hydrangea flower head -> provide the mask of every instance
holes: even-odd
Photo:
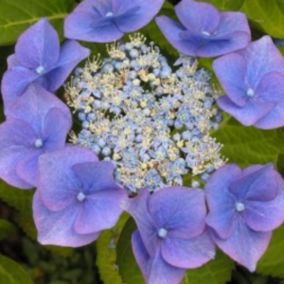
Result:
[[[221,108],[233,116],[243,124],[247,126],[254,126],[259,128],[268,129],[284,126],[284,59],[270,37],[264,35],[264,37],[250,44],[246,49],[239,52],[230,54],[215,60],[213,67],[218,78],[227,94],[219,99],[218,103]]]
[[[138,30],[150,22],[159,11],[164,1],[165,0],[90,0],[86,0],[79,4],[75,11],[68,16],[65,21],[65,36],[68,38],[92,42],[111,42],[119,39],[126,33],[133,32]]]
[[[9,110],[6,121],[0,125],[0,177],[10,184],[19,188],[27,189],[36,185],[36,181],[38,158],[44,153],[59,149],[64,147],[67,134],[71,127],[72,122],[70,110],[58,99],[52,94],[43,89],[39,86],[34,85],[29,87],[26,91]]]
[[[177,50],[183,54],[198,57],[213,57],[223,55],[243,48],[247,46],[251,39],[251,35],[250,30],[246,16],[242,13],[238,12],[220,12],[213,6],[209,4],[196,2],[192,0],[183,0],[175,7],[175,11],[180,23],[177,22],[165,16],[158,17],[156,21],[160,29],[168,40]]]
[[[94,241],[102,230],[108,229],[115,225],[122,211],[120,204],[125,196],[123,190],[115,182],[113,178],[114,165],[109,162],[99,162],[95,154],[89,150],[76,146],[68,146],[62,150],[43,155],[40,159],[39,164],[39,178],[37,191],[34,197],[33,208],[35,222],[38,232],[38,239],[43,244],[50,244],[62,246],[79,247]]]
[[[42,19],[27,30],[19,37],[15,49],[15,53],[8,58],[8,69],[4,75],[2,83],[2,93],[6,109],[13,103],[17,97],[21,96],[29,85],[35,82],[51,92],[56,91],[64,82],[75,66],[89,55],[89,50],[81,46],[76,41],[66,41],[61,48],[58,36],[55,30],[46,19]]]
[[[272,165],[261,166],[257,165],[252,166],[243,170],[235,165],[227,165],[214,173],[209,180],[206,186],[206,190],[209,212],[207,219],[207,223],[212,229],[212,236],[216,244],[227,254],[233,259],[247,268],[251,271],[255,270],[257,262],[266,250],[271,238],[271,232],[282,224],[284,220],[284,183],[282,177],[274,170]]]
[[[187,268],[196,268],[204,264],[213,258],[215,254],[215,248],[205,229],[205,221],[206,209],[204,195],[202,191],[198,189],[194,189],[178,187],[172,187],[168,188],[164,188],[151,195],[148,190],[144,190],[135,198],[129,201],[125,207],[135,220],[138,228],[132,235],[132,247],[135,257],[147,283],[151,284],[168,283],[174,284],[180,282]]]
[[[212,87],[209,74],[204,69],[198,69],[196,59],[180,57],[173,68],[169,64],[156,45],[147,43],[144,37],[138,34],[130,37],[130,42],[110,45],[108,49],[109,57],[101,61],[96,59],[87,63],[84,67],[75,70],[75,75],[66,89],[66,98],[68,103],[76,112],[81,123],[81,131],[76,135],[72,135],[72,143],[78,144],[88,147],[104,159],[112,160],[116,165],[116,172],[115,176],[118,182],[132,192],[137,192],[141,189],[146,187],[152,190],[166,186],[183,185],[183,176],[190,172],[194,177],[221,167],[224,162],[220,153],[221,145],[209,133],[219,125],[222,118],[216,107],[215,99],[219,96]]]

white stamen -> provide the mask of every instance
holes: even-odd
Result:
[[[43,145],[43,140],[40,138],[39,138],[35,140],[34,145],[36,148],[41,148]]]
[[[77,196],[77,200],[80,202],[82,202],[86,199],[86,195],[82,192],[79,192]]]
[[[107,17],[112,17],[113,15],[113,13],[112,12],[108,12],[104,15]]]
[[[45,68],[42,66],[38,66],[36,69],[36,73],[40,75],[44,73],[45,72]]]
[[[251,88],[248,89],[246,94],[248,95],[246,96],[252,97],[256,94],[255,93],[253,89]]]
[[[243,212],[245,210],[245,206],[244,203],[240,202],[236,202],[235,205],[236,210],[239,212]]]
[[[211,36],[213,34],[209,32],[204,30],[203,32],[202,30],[202,34],[206,36]]]
[[[162,228],[161,227],[158,231],[158,236],[161,238],[166,238],[166,237],[168,233],[168,231],[166,229]]]

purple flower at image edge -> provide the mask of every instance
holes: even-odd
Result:
[[[266,250],[271,239],[272,231],[281,225],[284,220],[284,183],[282,177],[274,170],[272,165],[260,166],[262,165],[255,165],[242,170],[236,165],[227,165],[215,172],[209,180],[205,188],[209,210],[207,218],[207,223],[210,228],[211,235],[217,246],[233,259],[253,272],[256,268],[257,263]]]
[[[141,192],[137,197],[129,200],[125,206],[125,210],[135,219],[138,229],[132,236],[132,248],[137,262],[142,272],[147,283],[153,284],[166,283],[174,284],[179,283],[182,279],[187,268],[198,268],[215,257],[215,247],[208,235],[205,226],[206,207],[205,204],[204,193],[198,189],[189,189],[177,187],[171,188],[164,188],[159,191],[152,194],[146,189]]]
[[[60,47],[59,39],[55,30],[46,19],[42,19],[24,32],[19,38],[16,44],[15,53],[8,58],[8,69],[3,76],[2,85],[2,93],[5,106],[5,112],[15,101],[18,97],[22,95],[30,84],[35,83],[40,85],[50,92],[55,92],[64,82],[76,65],[89,56],[89,50],[79,45],[76,41],[68,40]]]
[[[65,36],[68,38],[92,42],[111,42],[120,39],[124,34],[136,31],[148,24],[160,10],[165,0],[89,0],[85,0],[77,6],[75,10],[65,19]]]
[[[270,37],[266,36],[252,43],[244,50],[224,56],[214,61],[213,66],[215,72],[227,95],[219,98],[218,103],[221,109],[233,116],[244,125],[249,126],[253,126],[264,129],[270,129],[284,126],[284,60],[280,52],[274,44]]]
[[[207,3],[202,3],[191,0],[183,0],[175,6],[175,11],[180,23],[173,20],[166,16],[161,16],[156,18],[156,22],[162,32],[167,39],[180,53],[191,56],[200,57],[214,57],[226,54],[246,47],[251,40],[251,34],[247,19],[244,13],[236,12],[220,12],[213,6]]]
[[[16,187],[24,189],[28,189],[36,186],[37,167],[38,159],[43,153],[63,148],[65,145],[66,137],[71,127],[72,123],[71,113],[64,103],[59,100],[55,95],[48,92],[37,85],[32,85],[26,91],[9,110],[5,121],[0,126],[0,177],[8,183]]]
[[[92,151],[86,149],[78,146],[67,146],[66,148],[41,156],[39,164],[38,187],[33,200],[33,214],[38,234],[38,239],[41,244],[47,244],[61,246],[78,247],[88,244],[97,239],[99,233],[103,230],[109,229],[115,225],[122,211],[120,205],[126,197],[125,190],[116,184],[113,177],[114,165],[109,162],[100,162]]]

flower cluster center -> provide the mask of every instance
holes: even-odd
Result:
[[[209,74],[205,70],[197,68],[197,61],[187,57],[181,57],[175,64],[175,71],[169,65],[165,57],[160,54],[160,50],[153,43],[147,44],[145,38],[140,35],[136,35],[128,42],[124,44],[112,45],[108,48],[109,57],[102,61],[96,60],[91,61],[83,68],[79,68],[75,71],[75,75],[66,91],[67,102],[77,113],[83,129],[76,135],[72,135],[72,142],[86,146],[96,152],[101,159],[113,161],[116,166],[116,179],[124,186],[133,192],[146,187],[152,191],[165,185],[183,185],[183,177],[187,174],[198,175],[215,169],[224,164],[219,152],[221,147],[209,134],[212,129],[216,129],[221,119],[220,113],[215,105],[217,94],[211,87]]]

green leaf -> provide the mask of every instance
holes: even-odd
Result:
[[[0,240],[2,240],[10,236],[15,234],[16,232],[16,227],[10,222],[4,219],[0,219]]]
[[[19,264],[12,260],[2,255],[0,255],[0,283],[11,284],[32,284],[33,282],[27,273]]]
[[[273,232],[273,235],[272,240],[265,254],[261,259],[257,267],[257,272],[258,272],[264,275],[282,278],[284,278],[284,253],[283,255],[284,247],[284,226],[283,226]]]
[[[48,18],[60,33],[62,33],[62,26],[64,17],[71,11],[74,5],[74,0],[31,0],[27,1],[19,0],[0,0],[0,45],[6,45],[14,43],[20,34],[27,28],[31,25],[38,21],[42,17]]]
[[[0,47],[0,77],[2,77],[2,76],[5,71],[7,67],[6,60],[9,55],[13,53],[13,46],[6,46],[4,47]],[[2,118],[1,116],[1,120],[2,122]]]
[[[221,10],[227,11],[236,10],[236,11],[240,10],[245,13],[249,19],[252,23],[254,27],[263,32],[277,38],[284,38],[284,0],[228,0],[205,0],[207,2],[214,5],[216,7]],[[197,1],[204,2],[203,0],[199,0]]]
[[[33,192],[32,190],[20,190],[12,187],[8,185],[4,182],[0,180],[0,199],[6,203],[10,206],[16,209],[20,212],[24,212],[29,211],[28,209],[30,208]]]
[[[240,124],[233,119],[230,119],[222,125],[218,131],[213,134],[219,142],[223,144],[222,154],[227,158],[229,163],[236,163],[241,166],[245,167],[254,164],[263,164],[273,162],[276,164],[279,154],[284,152],[284,133],[282,129],[270,130],[262,130],[252,127],[246,127]]]
[[[119,221],[116,226],[112,230],[108,230],[102,233],[98,240],[96,241],[97,255],[97,264],[99,271],[100,276],[103,281],[103,283],[108,284],[122,284],[123,282],[119,274],[117,265],[116,260],[116,247],[119,236],[124,225],[128,218],[126,214],[122,215]]]
[[[11,187],[2,181],[0,183],[0,199],[10,206],[17,209],[16,220],[21,227],[25,232],[28,235],[35,240],[36,232],[35,227],[33,222],[32,213],[32,204],[33,190],[21,190]]]
[[[134,220],[131,217],[127,222],[123,229],[118,242],[117,249],[117,262],[121,276],[123,280],[126,284],[133,284],[131,283],[140,284],[144,283],[143,277],[139,269],[131,249],[131,236],[136,227]]]
[[[26,213],[20,212],[16,215],[16,221],[21,228],[27,236],[31,237],[30,238],[35,240],[37,235],[36,229],[35,226],[33,219],[31,207],[32,202],[32,200],[27,209],[28,210]]]
[[[277,161],[277,166],[278,170],[282,175],[283,177],[284,175],[284,154],[280,154]]]
[[[207,2],[213,5],[219,9],[222,10],[240,10],[245,0],[205,0],[207,1],[202,0],[198,0],[198,1],[203,2]]]
[[[280,38],[284,37],[284,0],[246,0],[242,7],[242,11],[245,12],[248,17],[255,25],[266,33],[273,37]]]
[[[284,54],[284,46],[278,46],[278,48],[282,54],[283,56]]]
[[[206,264],[199,269],[191,270],[187,273],[182,283],[183,284],[225,284],[230,280],[232,271],[234,268],[234,263],[226,256],[222,253],[218,251],[215,259]]]

